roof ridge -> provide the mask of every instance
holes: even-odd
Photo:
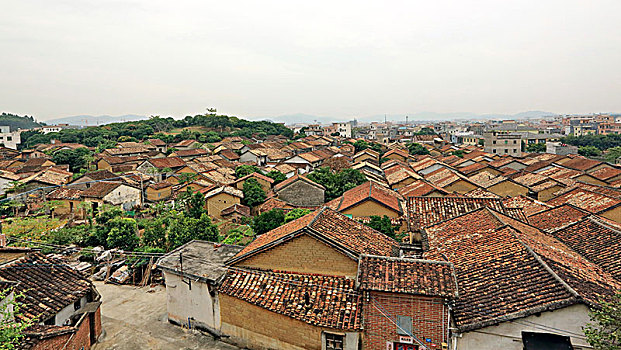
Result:
[[[536,259],[538,263],[542,265],[547,272],[551,274],[553,278],[559,282],[569,293],[579,300],[582,299],[578,293],[566,282],[537,254],[532,248],[520,239],[515,232],[511,232],[511,233],[519,243],[523,245],[528,252]],[[515,231],[520,231],[510,225],[506,225]]]

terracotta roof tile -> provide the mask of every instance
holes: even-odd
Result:
[[[228,272],[219,289],[221,293],[240,299],[273,312],[281,314],[315,326],[346,330],[362,330],[362,295],[355,289],[355,280],[342,277],[317,275],[307,275],[266,271],[234,269]]]
[[[386,257],[363,255],[359,263],[358,280],[361,290],[367,290],[409,294],[455,298],[457,294],[457,285],[452,264],[447,262],[415,259]]]
[[[490,207],[500,211],[504,212],[505,208],[501,199],[489,198],[475,198],[453,197],[409,197],[407,204],[408,212],[412,229],[418,229],[426,227],[439,222],[453,218],[483,207]]]
[[[158,169],[163,169],[168,168],[173,169],[182,167],[186,165],[185,160],[184,162],[181,158],[175,157],[167,157],[163,158],[153,158],[148,160],[148,162]]]
[[[386,189],[371,182],[367,182],[362,184],[343,193],[344,194],[340,197],[332,201],[338,201],[338,205],[336,205],[334,209],[338,211],[343,211],[367,200],[372,200],[391,209],[401,214],[401,209],[398,195],[396,192]]]
[[[610,208],[619,204],[621,200],[613,197],[607,196],[603,194],[594,192],[580,188],[576,188],[572,190],[554,198],[546,202],[549,204],[556,206],[567,203],[588,211],[592,213],[597,213],[603,210]]]
[[[325,189],[323,186],[307,178],[307,177],[296,174],[288,179],[274,186],[274,191],[277,192],[288,186],[293,183],[299,180],[304,181],[312,185],[321,189]]]
[[[365,254],[392,256],[398,248],[398,243],[387,236],[345,216],[331,209],[326,207],[308,214],[259,236],[231,260],[237,261],[269,248],[275,244],[279,244],[286,238],[293,238],[303,234],[308,234],[312,236],[319,236],[326,242],[340,248],[352,256],[357,256]]]
[[[514,197],[508,197],[503,200],[503,204],[508,208],[522,208],[524,212],[527,217],[553,207],[543,202],[538,201],[532,198],[521,195]]]

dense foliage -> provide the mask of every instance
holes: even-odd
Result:
[[[407,145],[409,153],[409,154],[414,155],[425,155],[430,153],[428,149],[418,143],[408,143]]]
[[[382,217],[374,215],[370,217],[370,221],[366,225],[394,239],[398,239],[402,237],[397,237],[396,232],[398,228],[395,226],[393,226],[389,217],[385,215]]]
[[[52,156],[52,161],[57,164],[65,164],[69,165],[69,170],[73,172],[79,172],[83,169],[87,169],[89,165],[93,160],[93,155],[91,151],[86,148],[79,148],[75,149],[68,149],[56,151]]]
[[[190,116],[177,120],[170,117],[164,118],[157,116],[144,120],[119,123],[113,123],[102,126],[77,129],[64,129],[57,133],[44,134],[37,132],[24,133],[22,142],[28,147],[44,143],[49,143],[53,138],[66,143],[79,143],[91,147],[97,147],[124,140],[143,140],[149,138],[159,138],[169,143],[176,142],[186,139],[195,139],[201,142],[211,143],[220,141],[223,137],[236,136],[264,138],[269,135],[282,135],[289,138],[293,138],[293,132],[284,125],[267,121],[251,121],[223,115],[217,115],[213,110],[206,114]],[[168,134],[176,129],[181,129],[191,127],[202,127],[201,131],[183,130],[176,135]]]
[[[544,143],[532,143],[534,144],[530,144],[526,147],[526,151],[532,153],[545,153],[546,151],[546,144]]]
[[[243,201],[246,205],[250,207],[254,207],[264,202],[266,198],[266,194],[265,192],[255,177],[250,177],[244,181],[243,186],[243,192],[244,196]]]
[[[20,344],[25,336],[25,330],[33,324],[33,320],[29,320],[22,316],[21,308],[22,304],[19,300],[25,298],[23,294],[9,296],[11,289],[0,290],[0,350],[15,350],[20,348]]]
[[[584,330],[588,343],[592,345],[594,350],[617,350],[621,349],[621,294],[617,294],[611,302],[601,302],[601,308],[592,308],[590,315],[592,324],[588,324]]]
[[[601,155],[601,150],[594,146],[580,146],[578,149],[578,154],[587,157],[596,157],[600,155]]]
[[[307,178],[321,185],[325,188],[325,198],[327,202],[342,195],[346,191],[359,185],[367,181],[366,177],[358,170],[350,168],[337,172],[327,167],[320,167],[308,175]]]
[[[606,150],[610,148],[617,147],[621,146],[621,134],[611,134],[607,135],[593,135],[573,136],[569,136],[561,138],[561,142],[572,145],[579,146],[592,146],[597,148],[600,150]]]
[[[0,125],[4,125],[9,126],[11,131],[15,131],[19,129],[28,129],[40,127],[44,124],[38,122],[31,116],[21,116],[4,112],[0,114]]]
[[[237,178],[240,178],[246,176],[255,172],[262,174],[262,171],[256,166],[247,164],[243,164],[238,166],[235,168],[235,174]]]
[[[254,232],[258,235],[262,234],[280,226],[284,223],[285,217],[284,211],[281,209],[273,209],[263,213],[254,217],[253,221],[251,226]]]
[[[274,185],[275,185],[285,180],[286,180],[286,176],[281,172],[277,170],[271,170],[265,175],[267,176],[274,180]]]
[[[356,153],[361,151],[365,149],[371,149],[379,153],[380,153],[380,155],[384,153],[381,145],[377,143],[364,141],[365,140],[358,140],[353,144]]]
[[[605,158],[608,162],[613,163],[615,163],[616,159],[620,158],[621,156],[621,146],[617,146],[617,147],[610,148],[606,151]]]

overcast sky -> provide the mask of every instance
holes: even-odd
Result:
[[[523,0],[328,1],[263,1],[57,0],[0,0],[0,111],[33,115],[41,120],[72,115],[130,114],[179,116],[201,113],[208,107],[216,107],[219,112],[246,117],[304,113],[340,118],[388,113],[443,112],[514,113],[535,109],[562,113],[621,112],[621,0]]]

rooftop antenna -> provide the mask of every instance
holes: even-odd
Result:
[[[387,117],[385,113],[385,118],[384,123],[387,123]]]

